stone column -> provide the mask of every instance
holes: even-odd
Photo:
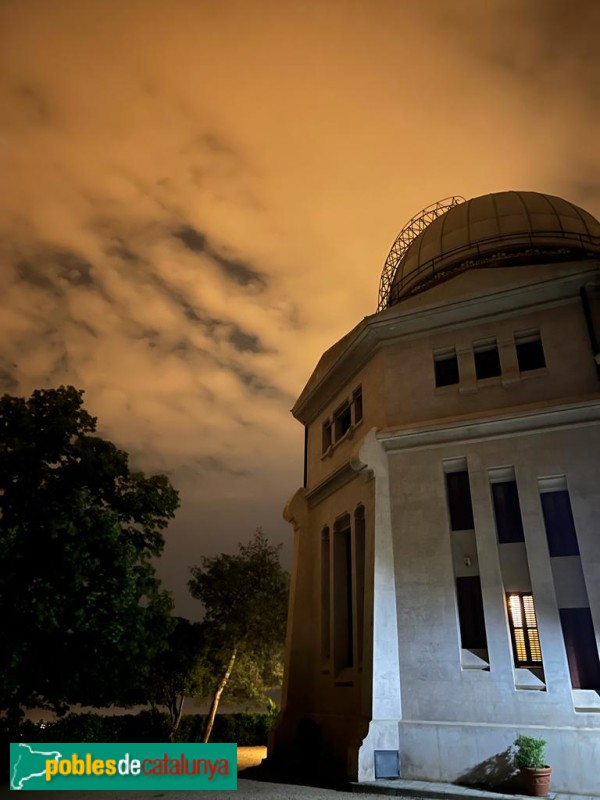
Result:
[[[358,781],[375,780],[374,750],[399,750],[399,722],[402,716],[401,703],[396,593],[388,465],[387,455],[376,438],[376,430],[372,429],[366,436],[352,462],[352,466],[358,470],[366,468],[373,472],[375,484],[372,602],[373,614],[372,657],[372,705],[369,732],[358,749],[358,764],[351,772],[357,773]],[[369,665],[365,658],[365,673]]]

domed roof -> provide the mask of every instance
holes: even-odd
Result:
[[[477,267],[506,266],[568,260],[579,257],[600,257],[600,224],[592,215],[570,202],[555,196],[532,192],[509,191],[483,195],[454,206],[430,223],[412,242],[398,263],[389,294],[388,305],[393,305],[405,297],[422,291],[464,270]]]

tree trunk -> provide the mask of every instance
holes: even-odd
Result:
[[[177,731],[181,720],[185,700],[185,696],[186,695],[182,694],[180,700],[173,728],[173,732]]]
[[[208,717],[206,723],[203,738],[203,743],[207,743],[210,737],[220,699],[223,692],[231,675],[237,654],[237,647],[234,647],[226,669],[220,680],[214,693]]]

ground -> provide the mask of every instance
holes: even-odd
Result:
[[[371,794],[367,795],[308,787],[268,783],[240,779],[238,783],[238,791],[221,791],[217,792],[213,790],[188,792],[175,792],[95,791],[82,791],[48,792],[52,800],[154,800],[160,798],[164,800],[198,800],[202,799],[223,800],[257,800],[261,798],[268,800],[385,800],[389,800],[388,796]],[[15,796],[23,800],[32,796],[33,792],[23,792],[19,796],[9,792],[8,786],[0,789],[0,800],[14,800]]]
[[[258,766],[267,754],[267,748],[263,746],[257,746],[253,747],[238,747],[238,772],[249,767]]]

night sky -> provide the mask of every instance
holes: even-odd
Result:
[[[160,574],[177,599],[178,611],[197,618],[198,608],[185,589],[190,567],[201,555],[233,550],[260,525],[272,540],[284,542],[284,561],[289,566],[292,529],[280,518],[283,505],[302,482],[303,431],[288,412],[322,352],[376,307],[380,270],[399,228],[422,207],[454,193],[468,197],[512,188],[562,195],[600,216],[600,47],[600,3],[546,0],[362,0],[0,0],[0,390],[18,395],[67,382],[84,389],[87,409],[99,417],[99,432],[130,452],[133,466],[168,473],[181,494],[182,506],[169,530]]]

